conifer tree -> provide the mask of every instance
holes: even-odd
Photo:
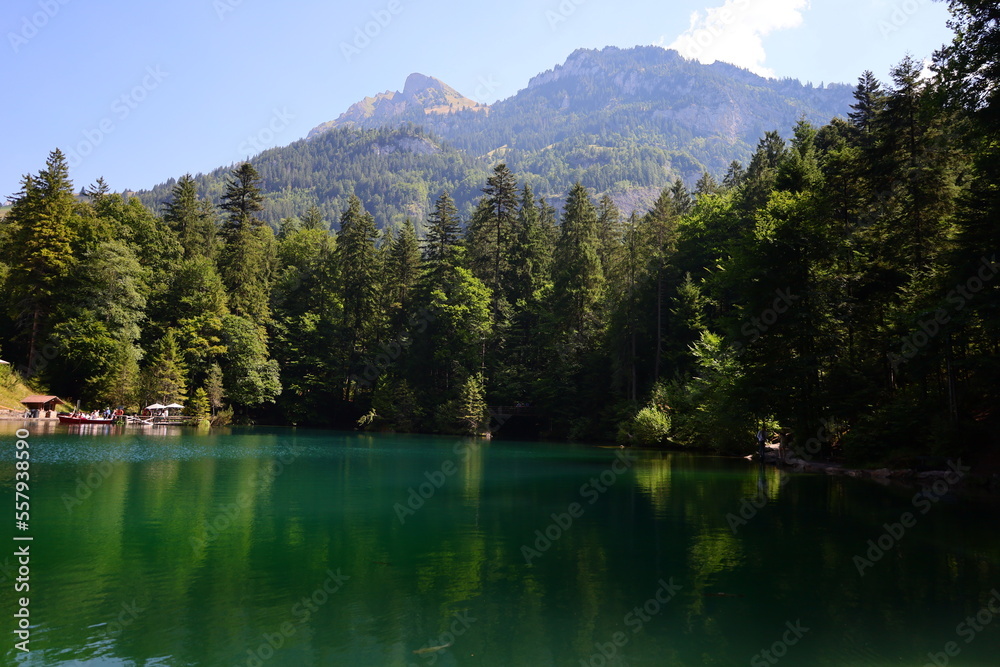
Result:
[[[653,380],[659,380],[663,362],[666,319],[668,312],[668,285],[672,276],[670,272],[670,260],[676,249],[678,216],[671,188],[664,188],[653,207],[643,218],[641,232],[644,242],[648,264],[648,273],[654,285],[655,300],[654,304],[655,314],[655,354],[653,362]]]
[[[213,363],[209,368],[206,376],[205,389],[212,416],[224,405],[225,392],[222,369],[218,363]]]
[[[222,198],[222,208],[227,214],[221,233],[225,241],[219,263],[220,272],[229,292],[229,306],[233,314],[247,318],[261,327],[270,321],[269,299],[273,277],[276,254],[276,246],[273,231],[254,215],[262,209],[263,198],[259,188],[259,176],[251,164],[245,162],[233,170]]]
[[[705,171],[697,182],[695,188],[695,195],[699,198],[703,196],[719,193],[720,187],[713,176],[709,172]]]
[[[746,175],[745,169],[739,161],[734,160],[730,164],[724,177],[723,182],[723,187],[727,189],[732,189],[741,185]]]
[[[345,379],[351,376],[351,368],[368,345],[376,340],[381,328],[382,314],[379,308],[382,264],[376,245],[378,233],[373,216],[365,211],[359,199],[353,195],[349,199],[348,207],[341,216],[341,229],[337,237],[335,257],[339,278],[340,293],[343,303],[343,326],[346,333],[347,347],[347,366]],[[350,398],[351,392],[349,382],[345,387],[345,397]]]
[[[599,255],[599,238],[597,213],[587,190],[578,182],[571,188],[564,210],[560,237],[555,250],[554,293],[555,316],[567,331],[586,337],[592,336],[601,328],[601,321],[599,309],[604,290],[604,278]]]
[[[223,223],[221,233],[226,242],[232,242],[237,233],[247,227],[265,224],[256,214],[263,210],[263,196],[260,189],[260,176],[251,163],[245,162],[233,169],[225,185],[225,190],[221,198],[221,208],[226,214],[226,218]]]
[[[195,424],[199,424],[204,420],[208,419],[210,415],[210,406],[207,391],[202,387],[198,387],[194,391],[183,412],[190,416]]]
[[[456,206],[446,190],[439,196],[429,217],[427,230],[423,245],[423,259],[429,271],[433,274],[443,266],[452,266],[455,262],[456,249],[461,242],[461,226]]]
[[[172,191],[171,200],[164,204],[164,220],[176,234],[183,249],[185,259],[200,255],[210,258],[214,256],[216,230],[214,217],[206,207],[204,202],[198,198],[196,183],[189,173],[179,179]]]
[[[279,242],[284,240],[293,234],[301,230],[302,226],[301,222],[297,217],[293,216],[292,217],[282,218],[279,223],[277,235],[276,236]]]
[[[673,202],[673,207],[677,214],[682,216],[687,214],[690,210],[693,204],[690,193],[687,189],[682,180],[678,177],[671,186],[670,191]]]
[[[854,92],[855,103],[851,105],[852,111],[848,113],[848,119],[860,138],[862,147],[869,151],[872,147],[874,142],[875,120],[884,108],[886,95],[882,85],[870,70],[866,70],[859,79]]]
[[[604,275],[608,275],[617,260],[617,256],[622,248],[622,242],[623,230],[620,212],[611,197],[605,194],[601,199],[598,205],[598,228],[599,254]]]
[[[183,363],[173,330],[168,330],[151,357],[148,361],[143,372],[143,400],[144,404],[157,402],[166,405],[173,403],[183,403],[186,397],[187,383],[187,369]]]
[[[301,220],[301,228],[308,230],[326,230],[327,226],[323,218],[322,213],[318,206],[313,205],[305,213]]]
[[[506,311],[511,299],[508,277],[511,267],[511,250],[516,238],[518,199],[517,185],[514,176],[505,163],[500,163],[494,169],[483,191],[484,195],[470,224],[469,235],[470,258],[477,274],[492,292],[494,316],[498,320],[507,318]]]
[[[75,203],[73,186],[69,178],[65,155],[58,148],[49,154],[45,168],[35,176],[24,176],[21,189],[7,217],[11,232],[11,246],[8,251],[10,272],[6,287],[9,291],[9,310],[27,331],[28,344],[27,359],[27,373],[30,378],[35,372],[37,352],[50,328],[49,318],[52,312],[54,298],[74,265],[73,244],[76,239],[74,228]]]
[[[410,309],[413,297],[413,292],[419,280],[421,271],[421,258],[419,242],[412,222],[408,217],[400,230],[389,245],[386,275],[386,291],[391,294],[388,310],[393,329],[398,331],[402,325],[406,314]]]

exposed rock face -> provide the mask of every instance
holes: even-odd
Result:
[[[334,128],[346,126],[359,126],[368,127],[392,124],[396,121],[422,111],[424,115],[444,115],[466,110],[486,113],[489,107],[465,97],[449,86],[436,78],[413,72],[407,77],[402,91],[386,91],[371,97],[366,97],[353,105],[336,119],[316,127],[308,134],[310,138],[318,134]]]
[[[533,77],[517,97],[539,97],[551,100],[553,108],[580,113],[610,112],[616,109],[630,108],[641,109],[652,118],[700,136],[712,136],[728,141],[754,141],[764,130],[773,129],[774,122],[761,122],[757,116],[762,108],[794,119],[803,114],[816,114],[827,119],[845,108],[851,89],[846,86],[812,88],[791,80],[766,79],[753,73],[722,62],[702,65],[687,61],[675,51],[651,47],[627,49],[608,47],[599,51],[582,49],[573,52],[564,63]],[[508,101],[495,104],[493,113],[502,114]]]
[[[505,159],[513,169],[530,169],[552,162],[556,154],[572,168],[599,168],[595,163],[582,164],[578,138],[593,150],[609,149],[594,159],[625,160],[612,149],[631,149],[631,142],[666,152],[660,161],[671,174],[693,182],[705,171],[721,175],[733,159],[744,160],[766,131],[777,130],[787,135],[801,117],[818,126],[847,111],[853,100],[851,85],[812,86],[790,79],[768,79],[721,61],[708,65],[688,60],[675,51],[651,46],[629,48],[577,49],[564,62],[531,78],[527,86],[508,98],[486,105],[470,100],[436,78],[417,73],[409,75],[401,92],[388,91],[359,101],[338,118],[315,128],[309,137],[337,127],[376,128],[416,124],[476,158]],[[619,179],[631,189],[633,179]]]

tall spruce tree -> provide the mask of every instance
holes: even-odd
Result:
[[[251,163],[245,162],[234,168],[226,182],[220,206],[226,215],[221,232],[226,242],[232,242],[236,234],[247,227],[264,225],[264,223],[256,214],[263,210],[263,197],[260,187],[260,176]]]
[[[76,239],[74,219],[75,211],[74,188],[69,178],[65,156],[58,148],[49,154],[45,168],[35,176],[24,176],[20,190],[8,215],[12,243],[8,251],[10,273],[7,283],[9,294],[8,308],[27,334],[26,366],[28,377],[36,371],[37,353],[50,329],[50,318],[55,302],[54,298],[74,266],[73,245]]]
[[[610,196],[605,194],[601,199],[598,205],[598,226],[599,254],[604,275],[608,275],[613,265],[617,263],[619,254],[622,248],[623,232],[621,213]]]
[[[221,207],[227,214],[220,233],[225,242],[220,254],[219,269],[229,293],[229,306],[234,315],[247,318],[259,326],[265,326],[270,320],[269,299],[275,266],[276,246],[273,231],[254,215],[263,208],[259,184],[260,179],[252,164],[244,163],[234,169],[223,194]]]
[[[570,190],[564,210],[560,237],[555,249],[554,292],[554,314],[567,332],[574,332],[587,340],[602,328],[600,308],[605,283],[599,255],[599,235],[597,211],[586,188],[578,182]]]
[[[173,330],[168,330],[147,362],[143,373],[142,404],[159,403],[166,405],[172,403],[183,403],[187,394],[187,369],[183,363]]]
[[[407,217],[402,227],[391,241],[388,251],[386,271],[386,290],[390,295],[390,302],[388,308],[388,316],[393,330],[398,333],[401,329],[407,314],[411,309],[413,294],[419,280],[421,271],[421,257],[419,243],[412,221]]]
[[[322,213],[318,206],[313,205],[306,211],[301,220],[301,228],[308,230],[327,230],[327,225],[323,218]]]
[[[343,304],[343,324],[347,350],[345,374],[344,397],[350,400],[353,394],[350,378],[356,364],[367,347],[377,339],[381,328],[383,314],[379,308],[380,299],[382,263],[376,244],[379,235],[373,216],[365,211],[359,199],[352,194],[340,221],[341,228],[337,238],[335,257],[339,278],[340,293]]]
[[[428,219],[426,235],[423,242],[423,259],[429,271],[433,273],[443,267],[454,265],[456,258],[456,249],[459,245],[461,240],[461,223],[459,219],[457,209],[449,193],[445,190],[438,198]]]
[[[509,305],[511,301],[509,274],[511,270],[511,260],[512,248],[517,236],[518,190],[514,176],[505,163],[500,163],[494,169],[483,190],[484,195],[473,217],[469,230],[469,252],[474,270],[492,292],[494,317],[499,321],[506,319]]]
[[[198,198],[196,183],[190,174],[186,174],[178,180],[172,191],[170,200],[164,204],[164,220],[176,234],[183,249],[185,259],[199,255],[211,258],[215,253],[216,224],[210,208],[206,207],[206,203]]]
[[[675,277],[670,261],[676,249],[678,217],[673,194],[671,188],[664,188],[653,207],[643,218],[641,229],[648,260],[648,273],[654,286],[655,300],[654,304],[655,354],[653,362],[652,376],[654,381],[659,380],[663,363],[666,320],[669,313],[668,301],[670,280]]]

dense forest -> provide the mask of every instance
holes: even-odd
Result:
[[[457,150],[419,127],[407,126],[399,128],[380,128],[367,130],[337,129],[312,140],[299,140],[288,146],[270,149],[250,160],[260,177],[259,188],[265,196],[259,218],[276,229],[282,220],[316,207],[327,223],[335,223],[352,195],[365,202],[365,207],[375,216],[379,227],[399,229],[409,217],[420,232],[436,195],[433,188],[450,191],[465,213],[469,214],[489,169],[487,165]],[[197,194],[212,202],[220,202],[231,170],[227,167],[193,177]],[[139,200],[155,209],[171,197],[178,181],[172,180],[147,192],[136,193]]]
[[[849,116],[818,128],[802,119],[788,138],[768,131],[745,166],[735,162],[717,178],[706,172],[690,189],[680,179],[664,189],[649,212],[623,217],[607,195],[596,201],[585,185],[573,185],[558,211],[502,163],[485,176],[475,210],[462,216],[449,192],[440,192],[427,218],[382,232],[356,193],[332,221],[317,206],[272,228],[262,220],[261,174],[248,162],[231,169],[217,207],[185,176],[155,211],[99,181],[77,195],[58,149],[39,173],[27,176],[0,228],[4,312],[0,327],[2,351],[33,384],[92,406],[182,402],[194,413],[243,420],[453,433],[480,433],[489,427],[488,405],[531,405],[550,437],[703,447],[743,453],[760,423],[792,431],[799,443],[819,433],[822,444],[860,462],[888,461],[905,455],[967,452],[996,437],[1000,380],[1000,280],[998,274],[1000,171],[998,100],[999,11],[992,2],[952,2],[956,41],[936,54],[936,77],[921,77],[922,63],[906,57],[883,83],[868,71],[859,80]]]

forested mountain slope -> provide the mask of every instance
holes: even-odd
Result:
[[[720,180],[733,160],[746,160],[760,137],[772,129],[787,135],[800,117],[819,126],[848,111],[851,100],[850,85],[815,87],[792,80],[770,80],[722,62],[706,66],[659,47],[611,48],[575,51],[562,65],[533,77],[525,89],[488,107],[465,97],[439,80],[419,74],[410,74],[402,92],[385,92],[356,103],[341,116],[314,129],[306,140],[266,151],[251,160],[262,176],[268,203],[263,218],[273,225],[316,204],[329,221],[343,210],[352,191],[371,209],[379,226],[398,227],[408,216],[421,225],[438,193],[450,190],[462,215],[468,215],[486,171],[502,160],[536,192],[558,205],[576,180],[598,194],[609,194],[625,213],[648,210],[662,188],[680,177],[691,186],[706,170]],[[226,167],[196,178],[200,193],[216,200],[222,191]],[[147,205],[159,205],[175,183],[171,181],[139,195]]]

